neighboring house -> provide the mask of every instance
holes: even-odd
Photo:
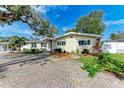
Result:
[[[22,46],[21,49],[22,51],[25,48],[29,49],[34,48],[35,48],[47,51],[54,51],[56,49],[62,49],[62,51],[71,52],[76,52],[77,48],[81,54],[81,51],[83,51],[83,49],[88,49],[91,54],[93,51],[93,45],[94,47],[96,43],[96,39],[98,38],[102,38],[102,36],[100,35],[90,34],[82,33],[70,32],[68,33],[67,33],[61,36],[59,36],[55,38],[46,38],[39,41],[28,41],[27,40],[26,45]]]
[[[26,49],[37,49],[45,51],[51,51],[51,43],[53,39],[49,38],[47,38],[37,41],[26,41],[26,45],[22,46],[21,49],[21,50]]]
[[[116,40],[110,40],[104,41],[102,48],[102,49],[104,52],[115,53],[124,53],[124,39],[118,39]]]
[[[9,42],[0,42],[0,51],[9,51],[10,49],[8,47]]]

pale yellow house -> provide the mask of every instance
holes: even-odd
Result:
[[[93,50],[93,46],[95,45],[96,41],[97,38],[101,38],[103,36],[99,35],[92,34],[80,33],[70,32],[68,33],[67,33],[63,35],[59,36],[55,38],[46,38],[39,41],[27,41],[27,44],[21,47],[23,48],[20,49],[24,50],[22,49],[26,48],[30,49],[31,48],[36,48],[41,50],[50,51],[54,51],[56,49],[61,49],[62,51],[71,52],[76,52],[77,48],[80,52],[84,50],[82,49],[88,49],[90,53],[91,52],[92,54]]]
[[[38,49],[42,51],[52,51],[52,52],[56,49],[61,49],[62,51],[71,52],[75,53],[77,49],[78,51],[79,49],[80,54],[82,50],[83,52],[83,49],[88,49],[91,54],[93,51],[93,46],[95,45],[96,41],[97,38],[101,38],[103,36],[99,35],[91,34],[82,33],[70,32],[68,33],[67,33],[63,35],[59,36],[55,38],[45,38],[41,40],[37,41],[26,41],[26,45],[22,46],[21,49],[21,50],[26,49]],[[10,51],[12,50],[8,48],[8,42],[3,42],[5,43],[0,43],[0,51]]]

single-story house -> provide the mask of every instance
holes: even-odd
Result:
[[[103,42],[102,50],[105,52],[114,53],[124,53],[124,39],[119,39],[115,40],[107,40]]]
[[[81,51],[83,51],[83,49],[88,49],[91,54],[93,51],[93,45],[94,47],[96,43],[96,39],[98,38],[102,38],[102,36],[100,35],[90,34],[82,33],[70,32],[68,33],[64,33],[66,34],[53,38],[45,38],[41,40],[37,41],[26,41],[26,45],[22,46],[21,49],[22,51],[25,48],[29,49],[34,48],[35,48],[47,51],[54,51],[56,49],[61,49],[62,51],[71,52],[76,52],[77,48],[81,54]]]

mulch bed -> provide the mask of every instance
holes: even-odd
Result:
[[[69,53],[52,53],[52,55],[55,55],[59,57],[70,58],[71,58],[71,54]]]
[[[55,55],[59,57],[70,58],[72,58],[70,57],[74,54],[70,53],[52,53],[52,55]],[[80,54],[81,57],[96,57],[90,54],[84,55],[86,54]]]
[[[88,57],[86,58],[90,57],[88,58],[92,57],[96,57],[95,56],[90,54],[84,55],[86,54],[81,54],[81,57]]]

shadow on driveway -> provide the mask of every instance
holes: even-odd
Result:
[[[5,77],[4,72],[7,71],[7,66],[8,66],[16,64],[21,64],[18,66],[22,66],[29,63],[33,64],[37,64],[40,63],[42,65],[46,64],[46,63],[51,60],[47,59],[50,55],[49,53],[41,53],[39,54],[28,54],[30,55],[26,54],[25,56],[25,54],[20,56],[20,54],[4,56],[3,58],[8,62],[5,62],[0,64],[0,78],[1,78]],[[40,60],[44,59],[43,60],[43,61]]]

